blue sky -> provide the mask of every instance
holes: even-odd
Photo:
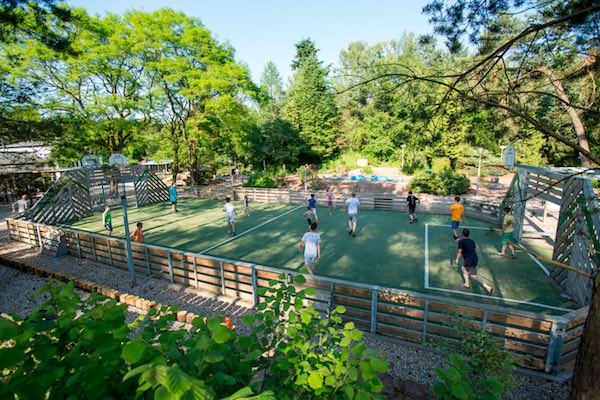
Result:
[[[270,0],[214,0],[210,1],[200,0],[101,0],[66,0],[69,5],[86,8],[89,13],[102,15],[106,12],[121,13],[130,9],[150,11],[166,6],[184,12],[188,15],[200,18],[205,26],[215,35],[220,42],[228,41],[236,49],[236,58],[249,66],[254,80],[258,81],[265,64],[270,60],[274,62],[286,82],[291,73],[290,63],[295,54],[295,43],[308,37],[314,40],[319,50],[318,57],[326,64],[337,66],[340,51],[354,41],[364,41],[371,44],[400,37],[405,32],[424,34],[433,31],[421,11],[427,0],[375,0],[369,1],[345,0],[306,0],[302,1]]]

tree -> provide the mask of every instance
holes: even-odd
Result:
[[[449,90],[460,94],[463,98],[505,111],[511,116],[525,120],[541,133],[567,145],[579,154],[583,165],[600,164],[600,155],[591,151],[585,131],[586,125],[597,132],[598,126],[598,112],[597,95],[594,91],[587,102],[567,91],[568,85],[576,86],[582,79],[590,79],[593,83],[598,76],[599,64],[597,53],[600,35],[597,22],[600,17],[600,1],[558,1],[540,2],[533,0],[498,0],[494,1],[456,0],[445,6],[444,1],[434,1],[424,9],[430,14],[437,32],[446,36],[451,50],[460,47],[461,39],[466,33],[473,44],[484,50],[476,63],[454,77],[450,83],[442,82]],[[597,356],[600,352],[600,274],[596,273],[594,280],[589,311],[578,353],[573,378],[572,399],[593,398],[600,392],[600,365],[597,361]],[[542,120],[522,103],[537,96],[543,99],[551,99],[563,107],[571,122],[572,132],[566,131],[563,127],[553,125],[551,120]],[[516,34],[508,36],[503,35],[502,17],[508,14],[515,15],[525,10],[529,25]],[[504,75],[505,89],[503,93],[486,91],[486,82],[496,74]],[[552,92],[539,87],[535,78],[540,74],[546,78]],[[536,65],[523,57],[533,55]]]
[[[283,116],[299,134],[302,139],[309,145],[313,161],[330,158],[335,152],[335,141],[337,134],[338,112],[332,92],[326,80],[327,72],[316,57],[316,49],[313,42],[307,39],[297,43],[297,53],[296,58],[292,64],[296,71],[287,99],[282,111]]]
[[[263,91],[267,94],[269,100],[273,101],[275,104],[279,105],[282,103],[285,93],[283,87],[283,82],[280,74],[276,66],[272,61],[268,61],[261,75],[260,82],[260,86]]]

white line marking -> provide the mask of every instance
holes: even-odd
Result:
[[[265,222],[232,237],[224,241],[210,247],[197,253],[198,254],[203,254],[209,251],[221,246],[242,236],[248,233],[261,227],[295,211],[304,206],[299,206],[282,214],[276,217],[270,219]]]
[[[543,307],[556,310],[569,312],[574,310],[547,305],[539,303],[505,298],[474,293],[470,293],[457,290],[448,289],[433,287],[429,286],[429,268],[428,245],[428,228],[430,224],[426,224],[425,237],[425,282],[424,284],[426,289],[436,290],[468,296],[487,298],[491,298],[511,303],[515,303]],[[528,253],[528,254],[544,272],[547,276],[549,274],[548,270],[534,257]],[[473,229],[487,230],[490,228],[470,226],[463,226],[464,228]],[[443,227],[451,227],[451,225],[437,224],[431,224],[432,226]],[[500,229],[495,229],[496,231],[500,231]]]
[[[547,308],[550,309],[567,312],[573,311],[573,309],[570,309],[559,307],[533,302],[512,299],[494,296],[485,295],[476,293],[471,293],[465,292],[458,290],[447,289],[434,287],[429,287],[429,289],[451,293],[459,294],[467,296],[472,296],[484,298],[493,299],[506,302],[515,303]]]
[[[491,229],[488,227],[482,227],[472,226],[462,225],[459,227],[463,228],[472,229],[487,230]],[[442,227],[447,227],[451,228],[451,225],[439,224],[430,224],[431,226]],[[500,231],[500,229],[496,229],[492,228],[492,229],[496,231]]]
[[[541,268],[544,273],[548,276],[550,275],[550,273],[546,267],[535,257],[529,253],[527,253],[530,258]]]
[[[429,288],[429,261],[428,246],[429,248],[428,239],[428,228],[429,224],[425,223],[425,253],[424,274],[424,288],[427,289]]]

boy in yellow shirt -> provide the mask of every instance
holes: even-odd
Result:
[[[451,219],[451,224],[453,232],[453,238],[455,241],[459,238],[457,232],[460,224],[464,219],[464,207],[460,203],[460,197],[456,196],[455,199],[455,203],[450,207]]]
[[[502,249],[497,255],[502,257],[506,255],[506,251],[507,245],[510,250],[512,259],[516,257],[515,250],[514,246],[509,243],[514,242],[514,217],[510,213],[510,207],[504,207],[503,211],[504,211],[503,223],[502,224],[501,239]]]

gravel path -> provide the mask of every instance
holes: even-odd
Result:
[[[81,260],[70,256],[55,258],[40,255],[36,249],[24,244],[7,241],[5,234],[0,237],[0,253],[32,263],[45,266],[60,271],[68,272],[74,275],[107,285],[107,286],[165,304],[173,304],[198,315],[219,316],[225,311],[229,311],[240,335],[246,333],[247,329],[241,322],[241,316],[252,313],[251,305],[234,299],[212,295],[166,282],[152,279],[143,282],[143,278],[139,279],[136,287],[130,288],[130,277],[126,272],[98,265],[90,260]],[[406,381],[429,387],[436,381],[434,371],[436,367],[445,367],[447,357],[440,352],[425,350],[409,345],[405,345],[395,340],[372,335],[366,335],[365,341],[369,347],[380,351],[389,363],[389,374],[398,381]],[[45,283],[45,279],[25,273],[0,265],[0,311],[24,316],[40,302],[29,299],[29,295],[37,290]],[[537,378],[517,374],[513,377],[512,388],[505,394],[504,399],[529,400],[568,399],[569,383],[560,384]],[[130,307],[131,318],[141,311]],[[389,398],[412,398],[399,396]]]

